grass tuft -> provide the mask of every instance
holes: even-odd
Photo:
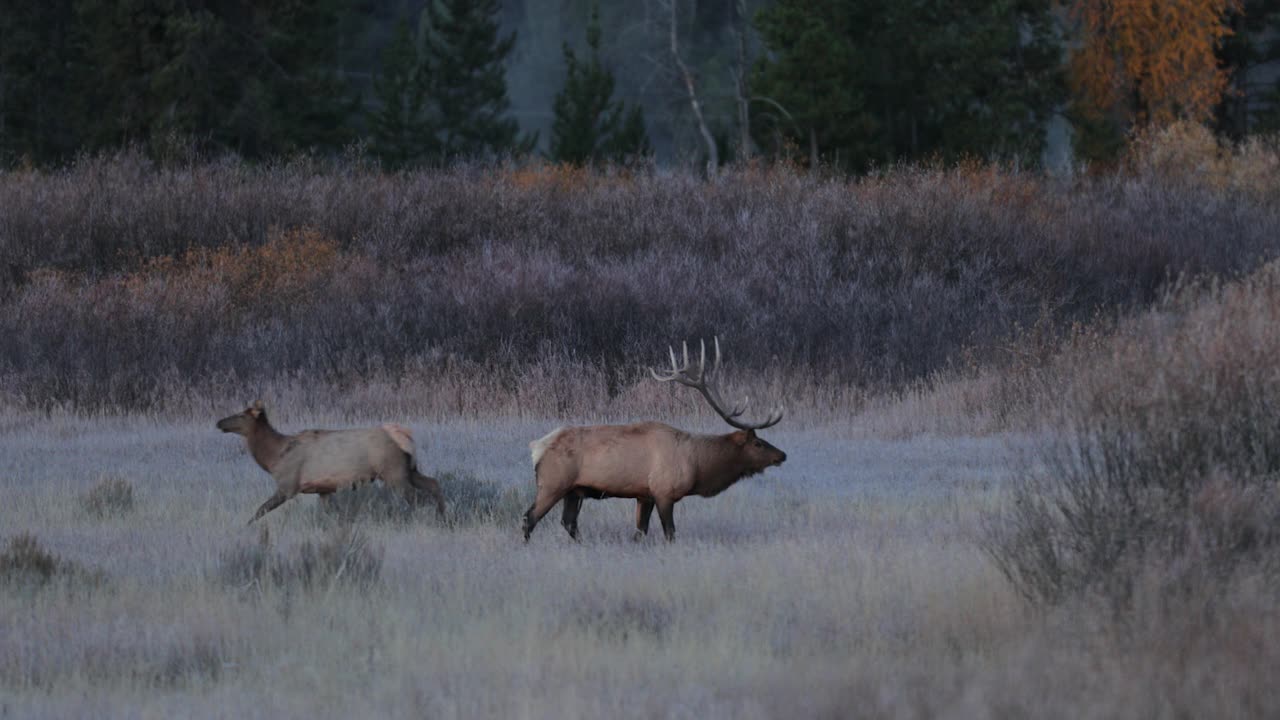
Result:
[[[518,486],[504,486],[499,483],[482,480],[464,472],[451,472],[442,474],[440,481],[446,500],[447,514],[452,521],[465,525],[484,525],[491,524],[515,526],[532,499],[530,489]]]
[[[96,518],[108,518],[127,514],[133,511],[135,506],[135,499],[132,484],[125,478],[108,476],[102,479],[81,497],[81,507],[88,514]]]
[[[274,549],[265,525],[256,543],[243,543],[223,553],[219,565],[219,575],[226,584],[242,588],[261,588],[268,586],[289,591],[327,590],[339,586],[366,590],[379,582],[382,564],[382,550],[372,545],[366,535],[349,524],[343,524],[327,531],[321,538],[304,542],[284,551]]]
[[[22,533],[10,537],[6,549],[0,555],[0,587],[18,590],[38,589],[60,582],[78,585],[99,586],[106,580],[101,572],[92,572],[43,548],[34,534]]]

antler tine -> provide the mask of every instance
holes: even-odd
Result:
[[[649,370],[654,379],[663,382],[675,381],[681,384],[697,387],[695,383],[689,376],[689,364],[687,342],[683,342],[680,357],[683,361],[683,365],[675,352],[674,347],[669,345],[668,349],[671,366],[669,371],[660,373],[651,366]]]
[[[698,382],[704,382],[707,376],[706,369],[706,355],[705,340],[700,338],[700,352],[698,374]]]
[[[718,375],[721,361],[721,353],[718,340],[718,336],[713,336],[714,352],[715,350],[714,358],[714,362],[711,374],[714,376]]]
[[[699,364],[696,370],[691,367],[687,341],[682,341],[681,365],[672,346],[668,348],[672,367],[670,372],[660,374],[657,370],[650,368],[650,372],[655,379],[664,382],[674,381],[698,391],[724,421],[736,428],[743,430],[756,430],[770,427],[781,420],[783,412],[779,405],[762,423],[749,423],[739,420],[751,402],[749,397],[727,409],[712,380],[719,370],[722,354],[717,335],[713,337],[713,363],[709,369],[707,365],[705,338],[699,340],[698,356]]]
[[[668,347],[671,364],[671,370],[661,373],[651,366],[648,369],[653,378],[661,382],[667,382],[676,379],[679,371],[673,346]]]
[[[772,426],[778,423],[783,418],[784,412],[784,408],[780,406],[776,406],[770,413],[767,420],[763,423],[756,427],[756,429],[764,429]]]

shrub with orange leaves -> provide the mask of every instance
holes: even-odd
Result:
[[[285,229],[273,228],[266,243],[260,246],[227,245],[214,248],[195,248],[178,257],[166,256],[150,259],[143,268],[129,279],[137,283],[164,277],[191,287],[220,285],[226,288],[233,308],[243,308],[267,296],[278,302],[299,302],[325,278],[333,275],[341,264],[342,256],[336,241],[311,227]]]
[[[561,193],[570,193],[604,185],[627,185],[632,179],[632,174],[626,167],[618,166],[610,167],[608,172],[602,172],[598,169],[565,163],[551,163],[547,164],[535,164],[507,169],[498,175],[498,181],[520,191],[549,191]]]

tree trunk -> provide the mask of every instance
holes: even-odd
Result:
[[[739,159],[744,162],[751,161],[753,149],[750,130],[749,97],[747,78],[745,15],[745,0],[734,0],[735,31],[737,42],[737,68],[735,73],[739,127]]]
[[[678,42],[678,27],[677,18],[678,0],[670,0],[670,47],[672,55],[685,86],[693,113],[697,122],[700,133],[707,148],[708,157],[706,167],[707,177],[715,176],[719,163],[718,151],[713,137],[707,125],[697,96],[693,78],[688,68],[680,56]]]

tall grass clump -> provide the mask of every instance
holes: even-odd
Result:
[[[514,526],[532,499],[527,488],[480,479],[467,472],[445,472],[437,478],[445,497],[446,511],[446,522],[465,525],[497,524]],[[434,517],[433,506],[410,507],[399,493],[382,483],[368,483],[354,489],[335,493],[315,505],[315,515],[318,523],[385,522],[407,521],[416,512],[424,512]]]
[[[492,524],[516,526],[522,514],[532,500],[531,493],[527,487],[522,485],[513,486],[479,479],[469,474],[448,472],[441,476],[440,481],[446,497],[447,511],[450,519],[454,522],[464,524]]]
[[[34,535],[27,533],[20,533],[9,538],[5,548],[0,554],[0,588],[16,590],[27,590],[38,589],[59,582],[75,585],[98,586],[106,579],[101,573],[90,571],[45,549]]]
[[[1164,594],[1215,592],[1243,575],[1275,580],[1280,546],[1280,293],[1280,264],[1272,263],[1247,278],[1231,283],[1185,289],[1120,329],[1098,355],[1075,362],[1057,436],[1042,452],[1043,471],[1014,489],[1011,503],[990,520],[986,541],[987,551],[1019,591],[1035,602],[1051,604],[1093,592],[1124,605],[1138,586],[1155,583]]]
[[[341,523],[358,522],[406,522],[417,516],[436,516],[434,503],[425,492],[415,490],[406,497],[383,482],[373,483],[369,482],[325,496],[314,507],[314,518],[321,523],[336,521]]]
[[[220,557],[218,574],[226,584],[244,589],[260,589],[271,587],[288,592],[319,590],[326,591],[339,586],[366,590],[379,583],[382,566],[382,550],[371,543],[365,534],[347,522],[333,527],[314,540],[308,540],[284,550],[275,549],[264,525],[257,542],[245,542],[227,550]]]
[[[333,522],[341,523],[364,522],[398,522],[408,520],[413,510],[400,493],[382,484],[367,483],[359,487],[349,489],[326,496],[323,500],[315,504],[313,512],[318,523],[325,524]]]
[[[103,478],[81,496],[81,506],[86,513],[97,518],[105,518],[123,515],[129,513],[134,509],[135,501],[132,484],[125,478],[109,476]]]

